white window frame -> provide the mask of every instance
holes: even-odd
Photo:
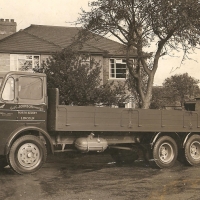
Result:
[[[81,64],[84,65],[85,64],[90,66],[91,58],[91,56],[90,55],[86,55],[82,54],[84,55],[80,58],[81,60]],[[86,59],[85,60],[85,58],[86,58]]]
[[[17,71],[20,71],[20,65],[19,60],[22,59],[20,60],[32,61],[32,66],[31,70],[27,70],[29,71],[33,71],[34,67],[35,69],[34,62],[34,57],[37,57],[35,56],[39,57],[39,62],[38,60],[39,64],[40,67],[40,55],[32,55],[28,54],[24,54],[22,55],[18,55],[17,62]],[[27,58],[27,57],[31,57],[32,58]]]
[[[32,63],[32,68],[27,71],[33,71],[34,67],[35,67],[34,64],[34,57],[38,57],[39,58],[38,63],[39,61],[39,66],[41,66],[41,56],[37,54],[11,54],[10,56],[11,68],[11,72],[12,70],[17,71],[21,71],[20,68],[21,67],[20,64],[20,60],[31,61]],[[30,57],[32,58],[27,58]]]
[[[109,79],[114,79],[125,80],[127,77],[128,72],[127,68],[126,59],[120,58],[110,58],[109,61]],[[121,68],[126,70],[126,75],[125,75],[126,77],[125,78],[121,78],[117,77],[117,73],[116,72],[117,68],[116,67],[116,63],[120,63],[125,64],[125,68]],[[114,61],[114,78],[112,75],[113,73],[111,73],[112,68],[111,67],[111,63],[112,65],[111,60],[113,59]],[[134,59],[129,59],[133,61],[133,66],[134,64]]]

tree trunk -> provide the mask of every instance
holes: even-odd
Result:
[[[140,108],[145,109],[149,109],[151,102],[151,94],[150,94],[146,96],[142,103],[142,107]]]
[[[149,75],[149,77],[147,85],[147,91],[145,95],[144,94],[142,100],[142,104],[141,108],[144,109],[149,109],[151,103],[152,93],[153,84],[154,76],[154,72],[151,72]]]

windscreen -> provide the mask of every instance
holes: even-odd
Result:
[[[19,78],[19,98],[22,99],[27,99],[38,100],[42,99],[43,95],[43,91],[42,80],[41,78],[37,77],[24,76]]]

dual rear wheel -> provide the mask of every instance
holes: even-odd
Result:
[[[169,136],[161,136],[156,142],[153,148],[152,154],[155,164],[160,168],[167,168],[171,167],[175,164],[178,154],[178,148],[176,143],[174,139]],[[187,164],[192,165],[196,165],[200,164],[200,136],[195,134],[196,135],[192,135],[186,142],[184,149],[184,155],[183,153],[184,160]]]
[[[193,166],[193,165],[197,165],[200,164],[200,136],[198,135],[193,135],[187,140],[184,151],[185,157],[185,159],[186,163]]]
[[[156,165],[160,168],[168,168],[173,166],[176,161],[178,153],[178,148],[176,143],[173,138],[172,138],[168,136],[161,136],[156,142],[153,148],[153,153],[152,151],[154,161]]]

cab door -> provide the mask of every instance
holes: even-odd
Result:
[[[47,107],[46,102],[46,85],[45,78],[47,77],[41,76],[36,75],[32,74],[34,75],[18,75],[17,82],[16,80],[17,90],[18,111],[18,117],[19,123],[27,125],[32,125],[45,126],[46,118],[46,111]]]
[[[7,142],[8,138],[13,131],[18,127],[18,117],[17,102],[15,88],[16,88],[15,75],[11,75],[5,78],[1,85],[0,104],[0,155],[3,155],[4,153],[5,146]]]

